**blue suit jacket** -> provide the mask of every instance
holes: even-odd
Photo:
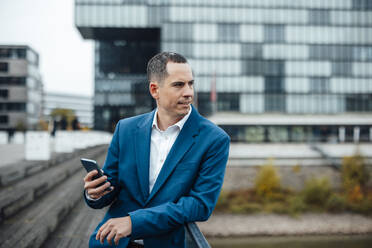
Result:
[[[107,175],[108,179],[115,188],[113,191],[96,201],[85,200],[91,208],[101,208],[111,204],[106,214],[93,233],[90,239],[90,247],[110,247],[105,239],[104,246],[94,239],[99,227],[109,219],[130,215],[132,223],[132,233],[129,237],[120,239],[119,247],[126,247],[130,239],[144,239],[145,248],[184,247],[185,235],[184,225],[189,222],[204,221],[208,219],[214,209],[222,184],[228,156],[230,139],[224,131],[200,115],[194,107],[170,151],[165,161],[151,192],[149,194],[149,160],[152,123],[155,111],[134,117],[120,120],[117,125],[111,142],[103,169]]]

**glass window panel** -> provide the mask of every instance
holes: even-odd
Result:
[[[241,25],[240,28],[240,40],[243,42],[262,42],[263,40],[264,35],[263,34],[263,26],[259,25]]]
[[[182,23],[168,23],[163,26],[163,29],[161,33],[163,42],[165,40],[181,40],[183,41],[192,39],[193,30],[193,26],[192,24]]]
[[[284,83],[284,78],[280,77],[265,77],[265,87],[264,91],[267,93],[284,93],[285,84]]]
[[[326,25],[330,23],[330,14],[329,10],[323,9],[311,9],[313,10],[309,10],[309,22],[310,24],[319,25]]]
[[[286,73],[287,75],[300,76],[330,76],[331,74],[331,66],[330,62],[310,61],[287,61],[285,67]]]
[[[283,25],[265,25],[264,28],[264,38],[265,42],[273,43],[284,42],[285,40],[285,26]]]
[[[217,109],[220,111],[239,111],[239,94],[241,93],[217,93]]]
[[[245,58],[258,58],[256,59],[262,58],[262,46],[261,44],[253,43],[242,43],[241,45],[242,53],[242,57]]]
[[[304,45],[294,45],[274,44],[265,44],[263,48],[263,57],[267,59],[307,59],[309,55],[308,54],[308,47]]]
[[[309,84],[309,79],[307,78],[296,78],[286,77],[285,80],[285,86],[286,92],[291,93],[305,93],[309,92],[310,89]]]
[[[372,76],[372,63],[351,63],[353,64],[349,66],[351,67],[352,65],[352,74],[355,76],[365,76],[369,77]]]
[[[341,76],[339,75],[346,76],[351,76],[352,74],[352,65],[351,63],[339,62],[333,62],[332,65],[332,75],[337,76]]]
[[[368,0],[352,0],[352,8],[356,10],[372,10],[372,1]]]
[[[225,59],[230,58],[240,58],[241,54],[242,54],[240,45],[236,43],[226,43],[222,44],[218,43],[194,43],[193,57],[198,58],[221,58]]]
[[[372,47],[368,46],[361,46],[357,47],[353,47],[352,56],[353,60],[360,61],[372,61]]]
[[[213,24],[195,24],[193,28],[193,37],[194,41],[217,41],[217,36],[218,38],[217,31],[217,25]],[[180,28],[179,32],[183,32],[182,28],[181,30]]]
[[[218,39],[221,41],[226,42],[230,42],[239,41],[240,39],[240,25],[238,24],[233,24],[221,23],[223,24],[218,24]]]
[[[310,84],[310,92],[313,93],[325,93],[329,92],[330,85],[329,80],[328,78],[322,77],[312,77],[309,82]]]
[[[286,127],[269,127],[267,128],[268,132],[268,136],[269,142],[287,142],[289,141],[288,136],[288,128]]]
[[[8,72],[9,68],[9,67],[8,63],[4,62],[0,62],[0,72]]]
[[[186,57],[192,57],[194,56],[193,51],[193,45],[196,45],[196,43],[190,43],[172,42],[163,42],[162,45],[162,51],[167,51],[176,52],[181,54]]]

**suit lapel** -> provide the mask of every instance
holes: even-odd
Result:
[[[197,111],[193,108],[188,120],[186,122],[178,136],[169,153],[157,178],[153,188],[150,195],[145,204],[147,204],[154,196],[165,182],[172,172],[178,163],[182,158],[186,152],[190,149],[195,142],[195,138],[198,134],[199,130],[198,123],[198,116]]]
[[[150,155],[151,133],[152,126],[152,122],[155,111],[152,111],[149,115],[145,117],[144,121],[138,125],[135,136],[135,150],[137,166],[137,174],[140,185],[141,191],[143,195],[143,202],[147,199],[149,195],[149,170],[150,160],[149,162]]]

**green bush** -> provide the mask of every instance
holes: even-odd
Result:
[[[307,209],[307,207],[304,201],[304,198],[300,195],[293,195],[295,196],[290,196],[288,199],[288,213],[291,215],[297,215],[298,213],[305,212]]]
[[[369,173],[366,167],[365,160],[361,154],[356,154],[356,155],[343,158],[341,172],[341,176],[344,190],[347,195],[349,203],[359,202],[363,200],[363,191],[365,191],[367,183],[369,179]]]
[[[271,161],[268,164],[261,166],[255,180],[255,186],[254,190],[258,196],[263,198],[264,199],[270,199],[275,198],[277,193],[280,192],[281,188],[280,182],[280,178],[278,175],[276,168],[274,168]]]
[[[326,178],[322,178],[318,179],[316,178],[312,178],[305,183],[305,187],[303,191],[302,192],[304,198],[304,202],[307,204],[312,205],[312,207],[323,207],[326,203],[328,199],[328,198],[331,194],[331,190],[329,182],[330,181]]]
[[[215,209],[217,211],[224,211],[228,209],[229,205],[228,193],[224,191],[221,191],[221,192],[218,199]]]
[[[236,214],[250,214],[260,212],[262,209],[262,205],[258,203],[250,203],[247,202],[239,204],[234,204],[230,205],[230,212]]]
[[[326,210],[330,212],[342,212],[346,210],[347,206],[347,202],[344,196],[334,193],[328,198],[328,199],[325,205]]]

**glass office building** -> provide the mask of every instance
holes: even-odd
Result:
[[[370,142],[372,133],[372,1],[368,0],[172,0],[75,0],[75,23],[84,38],[96,40],[95,115],[96,128],[107,128],[120,118],[150,110],[154,105],[148,93],[145,77],[146,61],[158,51],[176,51],[187,57],[195,73],[197,95],[196,104],[202,114],[208,116],[227,131],[234,141],[249,142],[296,142],[315,141],[332,142],[357,141]]]

